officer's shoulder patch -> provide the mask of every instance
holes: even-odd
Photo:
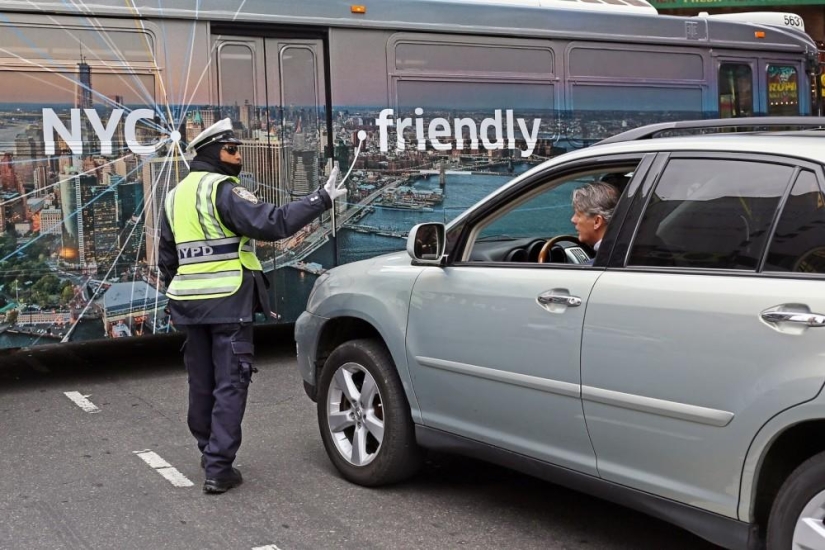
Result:
[[[251,192],[245,188],[241,186],[236,186],[231,190],[241,198],[250,202],[255,203],[259,202],[257,197]]]

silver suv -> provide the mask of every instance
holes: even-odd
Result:
[[[753,131],[753,127],[825,125],[825,119],[759,119],[659,124],[630,131],[589,148],[559,156],[523,174],[464,213],[447,226],[421,223],[409,233],[407,251],[340,266],[320,277],[296,326],[299,365],[308,395],[317,402],[320,432],[329,457],[346,479],[373,487],[405,479],[418,469],[425,448],[471,455],[633,507],[681,526],[728,549],[766,546],[772,550],[825,548],[825,307],[825,137],[822,130]],[[609,181],[620,191],[619,202],[596,254],[570,234],[572,190],[594,180]],[[735,127],[752,131],[649,138],[677,131]]]

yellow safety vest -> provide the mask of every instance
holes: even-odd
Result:
[[[217,190],[221,181],[228,180],[238,183],[238,179],[224,175],[206,172],[192,172],[168,193],[165,203],[165,212],[175,239],[178,256],[178,270],[167,290],[167,296],[174,300],[190,300],[226,297],[236,292],[241,285],[243,268],[261,271],[262,267],[254,252],[254,244],[248,237],[236,235],[221,222],[216,205]]]

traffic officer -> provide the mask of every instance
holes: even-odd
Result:
[[[279,240],[292,235],[332,206],[333,200],[345,194],[346,190],[336,188],[338,169],[334,169],[323,189],[281,207],[259,201],[255,195],[239,184],[242,160],[231,120],[226,118],[205,129],[188,146],[197,153],[190,165],[190,174],[167,194],[159,244],[159,267],[167,289],[172,319],[176,326],[184,327],[187,335],[184,351],[184,361],[188,372],[189,392],[188,424],[202,454],[201,463],[205,470],[204,493],[222,493],[243,483],[240,471],[232,466],[242,439],[241,425],[246,405],[248,385],[255,370],[252,323],[256,311],[270,317],[266,280],[250,239]]]

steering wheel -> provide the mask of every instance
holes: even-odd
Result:
[[[561,235],[548,239],[539,252],[538,263],[547,263],[551,249],[558,243],[563,241],[572,243],[582,247],[583,243],[575,236],[569,235]]]

